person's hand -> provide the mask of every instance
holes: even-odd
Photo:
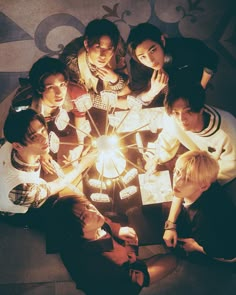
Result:
[[[134,229],[130,227],[120,227],[118,234],[118,237],[123,240],[128,242],[129,244],[134,245],[138,245],[138,238],[136,233]]]
[[[204,254],[203,248],[192,238],[178,238],[178,241],[182,244],[180,244],[181,246],[180,247],[184,249],[185,252],[191,252],[196,251],[203,252]]]
[[[64,158],[63,163],[66,164],[71,164],[71,162],[73,166],[74,162],[76,166],[81,155],[84,148],[84,147],[82,144],[72,150],[69,151],[69,154],[67,158],[64,154],[63,156]]]
[[[157,168],[158,161],[154,155],[150,155],[150,154],[151,153],[147,152],[143,154],[143,157],[146,162],[145,167],[144,167],[146,171],[147,175],[151,175],[152,174],[156,171],[156,166]]]
[[[131,278],[132,282],[136,283],[140,286],[143,286],[144,280],[144,275],[141,271],[134,269],[130,269],[129,274]]]
[[[97,69],[98,76],[101,80],[105,81],[110,82],[113,84],[117,82],[119,78],[119,75],[115,73],[112,69],[107,66],[106,67],[100,68]]]
[[[136,262],[137,258],[136,253],[134,247],[135,246],[130,245],[126,245],[125,247],[127,252],[129,263],[133,264],[132,263]]]
[[[53,165],[51,164],[52,156],[48,154],[44,155],[43,154],[40,158],[40,161],[43,171],[48,174],[52,174],[56,172],[55,171]]]
[[[167,85],[169,78],[167,74],[164,70],[154,70],[151,78],[151,82],[150,93],[152,93],[154,97],[155,96]]]
[[[165,242],[168,248],[169,247],[176,247],[177,243],[178,237],[176,230],[165,230],[163,237],[163,239]]]

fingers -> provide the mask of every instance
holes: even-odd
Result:
[[[45,172],[49,174],[54,174],[55,172],[54,167],[52,165],[49,161],[41,161],[41,164],[44,171]]]
[[[158,75],[158,70],[154,70],[151,78],[152,81],[155,81]]]
[[[132,282],[134,282],[138,284],[140,286],[142,286],[144,282],[144,275],[141,271],[137,270],[130,269],[130,275]]]
[[[166,72],[165,72],[161,70],[157,71],[158,70],[154,70],[152,76],[151,80],[154,82],[155,81],[161,84],[165,84],[165,86],[168,82],[169,78]]]

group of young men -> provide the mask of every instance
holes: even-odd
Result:
[[[92,94],[94,111],[104,108],[99,101],[100,90],[116,91],[119,98],[117,107],[126,107],[124,96],[131,93],[145,107],[164,105],[165,111],[163,122],[163,129],[154,143],[155,148],[144,155],[147,173],[155,173],[158,165],[170,160],[175,156],[181,144],[190,150],[179,157],[175,165],[173,181],[173,191],[174,197],[168,219],[165,224],[165,232],[163,238],[168,247],[176,247],[180,245],[187,253],[198,252],[215,259],[226,261],[234,261],[236,257],[236,238],[234,234],[236,223],[236,209],[230,197],[235,200],[236,196],[232,195],[227,197],[224,192],[224,187],[235,186],[236,166],[236,118],[227,112],[205,104],[205,89],[207,84],[217,67],[217,55],[198,40],[166,38],[155,26],[147,23],[141,24],[131,30],[127,43],[131,58],[131,78],[129,83],[124,56],[124,52],[120,49],[121,39],[113,24],[106,20],[95,20],[89,24],[83,38],[73,41],[71,45],[66,47],[61,56],[62,61],[47,60],[55,65],[55,69],[37,75],[37,82],[31,74],[31,86],[33,90],[30,101],[25,108],[19,109],[19,93],[7,118],[4,127],[4,141],[0,149],[0,206],[1,218],[5,220],[43,226],[46,231],[47,224],[46,220],[58,218],[58,223],[65,212],[69,225],[69,232],[58,232],[59,237],[65,235],[60,251],[66,266],[76,282],[83,278],[86,283],[82,286],[87,294],[100,294],[101,289],[94,290],[85,278],[86,274],[91,279],[91,274],[79,271],[79,257],[75,248],[71,246],[71,236],[79,235],[78,243],[83,251],[87,241],[104,240],[83,253],[90,256],[95,250],[97,257],[105,256],[110,262],[122,267],[121,277],[126,277],[126,289],[128,285],[132,294],[138,294],[143,286],[147,286],[154,268],[158,268],[158,260],[150,268],[144,267],[142,263],[138,266],[130,262],[130,255],[126,253],[121,260],[119,246],[113,238],[111,226],[103,226],[106,222],[91,205],[88,200],[84,202],[82,197],[70,196],[63,202],[57,194],[94,162],[95,153],[89,153],[79,160],[79,167],[75,168],[63,178],[57,178],[49,183],[40,176],[41,164],[45,166],[50,173],[53,169],[49,155],[49,127],[44,118],[54,120],[63,107],[69,79],[79,87]],[[116,238],[126,241],[133,240],[137,234],[128,226],[126,234],[116,234]],[[77,118],[79,128],[85,114],[77,113],[70,98],[70,109]],[[99,288],[110,278],[99,276]],[[67,75],[62,62],[69,68],[70,76]],[[103,292],[111,292],[111,283]],[[38,212],[42,212],[46,218],[42,218]],[[66,205],[67,211],[62,210]],[[72,260],[78,256],[78,260]],[[71,96],[75,95],[72,90]]]

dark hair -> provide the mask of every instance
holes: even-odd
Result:
[[[41,58],[35,62],[30,70],[29,75],[29,80],[32,87],[35,93],[38,94],[42,93],[45,89],[45,87],[44,83],[45,79],[52,75],[61,74],[64,76],[66,82],[67,81],[69,80],[68,71],[67,73],[66,65],[64,64],[58,59],[46,56]]]
[[[169,92],[164,102],[164,104],[166,111],[169,115],[172,113],[173,108],[173,104],[174,104],[176,100],[180,99],[180,98],[186,101],[192,112],[196,113],[200,112],[203,107],[204,107],[205,99],[205,91],[201,85],[200,83],[193,83],[186,81],[180,81],[182,82],[177,82],[176,84],[169,88]]]
[[[162,35],[161,31],[155,26],[149,23],[141,23],[135,27],[131,29],[128,37],[127,42],[128,51],[132,58],[139,62],[139,61],[136,56],[135,51],[138,45],[147,40],[151,40],[154,42],[158,43],[163,48],[162,38],[161,40]]]
[[[45,120],[42,115],[39,114],[35,111],[31,109],[26,109],[28,110],[23,110],[19,112],[14,111],[10,111],[7,118],[6,119],[3,130],[6,140],[11,143],[15,142],[19,143],[24,146],[26,146],[28,141],[29,141],[29,137],[32,132],[30,125],[32,121],[37,120],[41,123],[46,127],[46,123]]]
[[[106,19],[94,19],[88,24],[85,30],[84,37],[84,38],[88,43],[88,47],[92,47],[94,44],[99,43],[101,37],[103,36],[107,36],[111,39],[114,49],[116,49],[119,41],[120,35],[120,33],[116,25],[112,22]]]
[[[68,196],[64,196],[56,200],[53,205],[53,210],[57,225],[63,232],[63,229],[68,232],[68,229],[75,234],[76,234],[77,238],[82,238],[83,234],[83,224],[80,218],[81,212],[83,212],[87,206],[87,205],[91,204],[87,198],[83,196],[80,196],[70,195]]]

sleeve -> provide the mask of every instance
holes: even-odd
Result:
[[[203,42],[197,39],[193,39],[189,38],[191,39],[186,39],[184,40],[188,40],[188,46],[186,43],[186,50],[188,47],[189,52],[193,51],[192,52],[193,56],[192,57],[192,62],[202,64],[204,70],[210,74],[214,74],[217,70],[218,62],[218,55]]]
[[[77,108],[75,104],[75,100],[79,97],[83,95],[88,93],[85,88],[81,85],[70,82],[68,85],[67,92],[68,96],[67,98],[72,104],[72,108],[71,112],[73,113],[75,117],[79,117],[80,118],[85,117],[86,113],[87,112],[80,112]]]
[[[9,195],[9,199],[16,205],[20,205],[21,206],[37,208],[39,207],[46,201],[50,194],[46,182],[42,181],[41,183],[37,184],[27,183],[18,185],[11,191]]]
[[[235,128],[236,124],[236,120],[234,116],[227,112],[225,112],[221,111],[221,130],[218,131],[218,143],[222,142],[219,158],[217,159],[220,167],[218,178],[219,183],[222,185],[232,180],[236,177],[236,130]]]
[[[235,209],[233,211],[233,204],[231,204],[232,207],[230,208],[221,203],[221,207],[218,211],[215,207],[214,211],[220,213],[220,219],[216,212],[216,214],[212,214],[206,213],[210,216],[203,218],[196,236],[200,237],[195,239],[203,248],[206,254],[214,258],[232,259],[236,257],[236,238],[234,233],[236,224]]]
[[[163,118],[163,126],[164,126],[155,143],[156,158],[157,158],[159,162],[164,163],[172,159],[176,154],[180,145],[180,141],[178,139],[174,134],[174,132],[171,132],[172,125],[172,121],[170,119],[166,114]]]
[[[120,228],[121,227],[119,223],[116,223],[114,222],[110,219],[106,217],[105,218],[105,222],[110,228],[112,235],[115,235],[113,236],[118,237],[118,235]]]

